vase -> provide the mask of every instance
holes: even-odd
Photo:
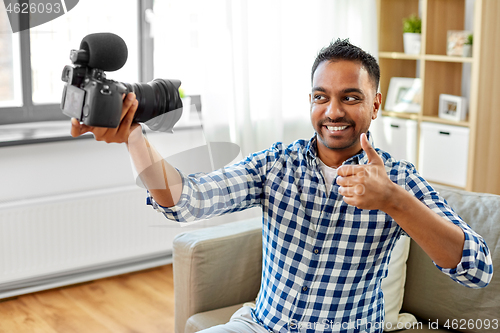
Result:
[[[421,42],[421,34],[419,33],[404,33],[403,35],[404,47],[404,53],[409,54],[420,54]]]
[[[472,45],[468,44],[464,44],[463,46],[462,53],[463,57],[472,57]]]

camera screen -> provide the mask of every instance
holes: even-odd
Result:
[[[71,117],[74,117],[81,120],[81,114],[84,103],[85,91],[71,85],[67,84],[65,87],[63,97],[63,103],[62,107],[63,113]]]

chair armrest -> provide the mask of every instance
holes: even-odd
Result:
[[[173,243],[173,264],[175,308],[175,333],[184,332],[185,323],[190,316],[197,313],[216,309],[254,300],[260,288],[262,261],[262,218],[255,218],[184,233],[176,236]]]

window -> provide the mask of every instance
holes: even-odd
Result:
[[[138,14],[141,6],[144,7],[148,1],[132,0],[123,0],[119,2],[96,0],[79,1],[78,5],[64,15],[49,22],[22,32],[12,33],[4,6],[0,5],[0,68],[0,124],[7,124],[68,119],[62,113],[59,106],[64,84],[61,80],[61,73],[65,65],[70,65],[69,54],[71,49],[78,49],[81,41],[87,34],[99,32],[112,32],[123,38],[128,46],[128,60],[123,68],[115,72],[107,72],[107,79],[126,82],[138,82],[141,76],[139,45],[141,42],[140,33],[143,23]]]
[[[19,36],[10,33],[4,33],[10,29],[9,22],[4,11],[0,17],[0,48],[2,51],[0,54],[0,107],[17,106],[22,106],[21,83],[20,55]]]

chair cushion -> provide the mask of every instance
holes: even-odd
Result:
[[[416,323],[417,321],[413,315],[408,313],[400,313],[403,302],[404,291],[405,289],[407,262],[410,246],[410,238],[406,236],[402,236],[397,242],[392,252],[388,267],[388,274],[386,278],[382,280],[381,286],[384,294],[385,316],[384,327],[385,325],[385,331],[394,331],[399,329],[407,324]]]
[[[192,333],[197,332],[204,329],[218,325],[227,323],[235,312],[242,307],[243,304],[235,305],[214,310],[198,313],[192,316],[187,320],[185,329],[185,333]]]

